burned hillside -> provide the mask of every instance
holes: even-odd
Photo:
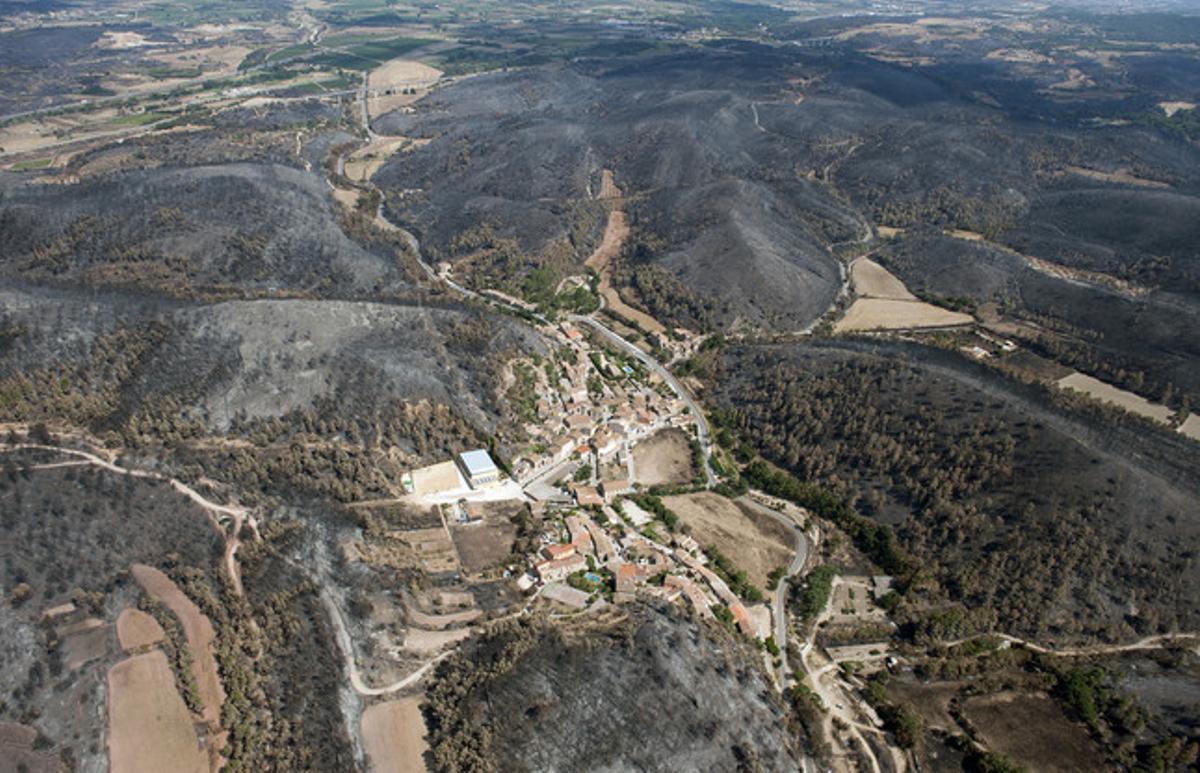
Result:
[[[725,356],[725,376],[714,398],[722,422],[752,442],[764,457],[806,482],[825,489],[895,536],[894,544],[880,532],[862,531],[878,561],[910,582],[914,631],[942,639],[991,628],[1042,637],[1111,640],[1194,628],[1197,623],[1191,590],[1197,581],[1194,557],[1200,540],[1198,475],[1200,455],[1191,441],[1108,409],[1107,413],[1031,385],[1005,384],[993,373],[952,353],[909,345],[831,342],[792,346],[734,348]],[[967,612],[947,628],[944,615],[927,605],[960,603]],[[1109,429],[1103,433],[1092,426],[1101,416]]]
[[[425,708],[431,727],[431,750],[435,770],[480,770],[643,769],[786,769],[798,766],[798,753],[780,701],[772,692],[752,651],[729,635],[669,608],[639,605],[625,609],[628,619],[557,624],[519,619],[499,624],[479,641],[473,654],[455,656],[441,666],[429,691]]]

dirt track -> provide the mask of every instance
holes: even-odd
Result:
[[[611,283],[612,263],[620,253],[629,235],[629,226],[623,207],[623,198],[610,170],[604,170],[599,199],[614,202],[609,213],[604,234],[600,244],[585,262],[586,266],[596,271],[599,276],[598,290],[606,305],[619,315],[633,321],[646,330],[652,332],[664,332],[665,328],[655,319],[644,312],[630,306],[623,301]]]
[[[226,541],[224,561],[236,593],[241,596],[243,592],[240,573],[236,558],[241,526],[248,513],[245,508],[214,503],[186,484],[156,472],[121,467],[95,454],[76,449],[35,443],[20,443],[14,444],[0,443],[0,450],[46,450],[82,458],[88,463],[118,474],[167,482],[177,491],[190,499],[208,512],[213,526]],[[218,520],[219,516],[228,516],[232,521],[231,528],[227,531]],[[27,432],[28,428],[22,425],[2,425],[5,430],[19,429]]]

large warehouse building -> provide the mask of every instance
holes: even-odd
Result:
[[[457,460],[459,468],[469,484],[472,488],[481,488],[497,484],[500,480],[500,472],[486,450],[478,449],[464,452],[458,455]]]

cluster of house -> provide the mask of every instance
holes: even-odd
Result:
[[[555,384],[546,383],[544,374],[539,373],[542,398],[535,404],[540,423],[526,424],[525,430],[536,446],[543,451],[518,458],[514,464],[514,476],[519,480],[525,480],[552,465],[592,451],[602,458],[609,456],[629,444],[666,426],[686,426],[691,420],[685,412],[686,404],[674,396],[667,397],[650,387],[630,381],[601,380],[602,392],[595,394],[589,389],[589,381],[597,375],[612,377],[622,373],[631,374],[633,369],[612,362],[603,352],[590,349],[579,330],[565,321],[556,328],[560,342],[577,353],[574,364],[564,364],[564,373]]]
[[[608,569],[615,577],[614,601],[621,603],[642,594],[690,604],[701,617],[712,617],[712,608],[719,604],[727,608],[740,631],[749,638],[764,639],[770,635],[770,610],[766,604],[746,605],[708,565],[707,559],[694,539],[686,535],[673,535],[670,546],[661,544],[622,524],[616,512],[604,505],[603,510],[615,526],[602,527],[586,513],[575,512],[564,516],[570,541],[558,542],[553,534],[544,535],[540,553],[532,561],[531,572],[518,579],[518,585],[527,592],[540,585],[544,589],[550,589],[577,573],[587,573],[592,567]],[[588,596],[551,592],[550,597],[582,607],[586,605]],[[546,506],[535,503],[532,507],[537,512]]]

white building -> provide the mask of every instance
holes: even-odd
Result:
[[[458,466],[471,488],[476,489],[497,484],[500,480],[500,472],[486,450],[478,449],[460,453],[457,458]]]

